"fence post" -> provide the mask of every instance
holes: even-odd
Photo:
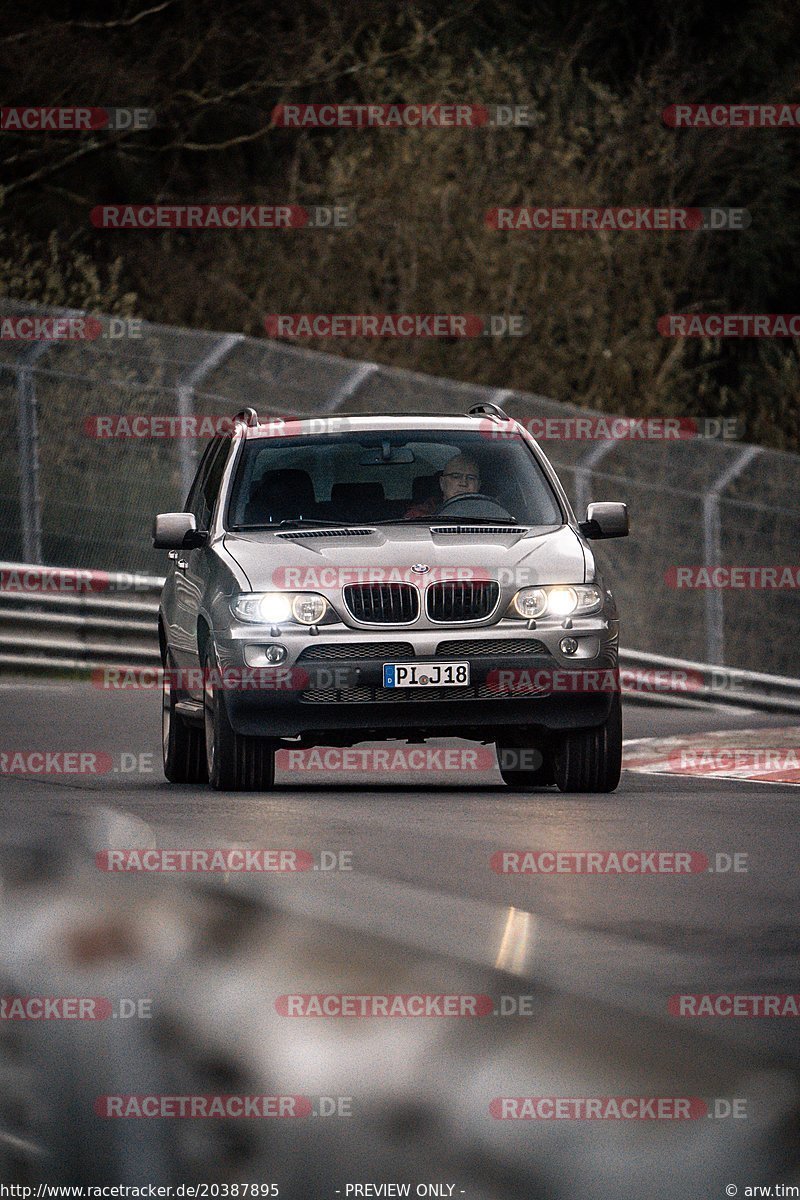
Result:
[[[16,372],[18,459],[22,548],[23,560],[29,563],[42,564],[41,502],[39,480],[39,462],[38,417],[34,373],[36,360],[48,349],[48,342],[36,342],[26,347],[21,353],[14,367]]]
[[[515,395],[513,389],[503,388],[496,388],[491,391],[490,402],[502,409],[507,401],[513,399]]]
[[[227,334],[222,337],[216,346],[186,373],[178,382],[176,386],[177,412],[181,420],[181,429],[188,427],[188,419],[194,415],[194,399],[195,389],[207,374],[217,366],[244,338],[244,334]],[[197,446],[195,437],[180,436],[179,440],[180,450],[180,467],[182,500],[187,496],[195,474],[197,455]]]
[[[378,364],[371,362],[359,362],[354,366],[341,385],[333,391],[327,401],[321,406],[320,411],[335,413],[345,402],[350,400],[367,380],[379,370]]]
[[[760,451],[760,447],[748,445],[718,477],[703,497],[703,519],[704,565],[708,568],[721,565],[722,547],[722,537],[720,511],[720,498],[723,491],[747,466]],[[721,590],[709,587],[705,592],[707,663],[714,665],[724,665],[724,605]]]
[[[589,502],[589,498],[592,472],[596,465],[616,447],[618,439],[613,439],[598,442],[579,458],[575,467],[575,488],[576,514],[578,521],[584,520],[586,508]]]

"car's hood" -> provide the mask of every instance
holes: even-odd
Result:
[[[506,583],[512,570],[527,584],[582,583],[587,579],[587,564],[582,543],[570,526],[538,532],[434,533],[425,525],[378,529],[367,535],[347,535],[325,530],[325,536],[309,537],[307,529],[301,535],[277,536],[273,532],[227,533],[224,538],[225,548],[244,571],[253,590],[289,589],[330,591],[364,578],[364,571],[375,570],[375,576],[389,580],[409,572],[413,565],[427,564],[430,569],[429,578],[439,572],[474,570],[478,578],[496,578]]]

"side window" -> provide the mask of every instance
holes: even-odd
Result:
[[[197,518],[198,503],[206,476],[219,443],[219,438],[214,438],[209,442],[202,456],[187,498],[184,511],[194,513]],[[200,524],[198,519],[198,528]]]
[[[231,437],[222,437],[219,442],[216,451],[210,461],[208,470],[200,485],[197,509],[195,513],[199,529],[207,529],[215,506],[231,443]]]

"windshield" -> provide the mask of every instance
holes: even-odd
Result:
[[[261,528],[293,523],[485,523],[558,526],[564,519],[556,497],[536,458],[521,437],[492,441],[481,431],[419,432],[370,432],[254,439],[245,444],[237,469],[227,510],[229,529]]]

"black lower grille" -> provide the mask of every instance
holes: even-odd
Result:
[[[465,687],[435,688],[405,688],[388,689],[367,687],[343,689],[310,689],[303,692],[300,697],[301,703],[327,704],[339,704],[412,703],[419,703],[440,701],[519,698],[520,692],[514,689],[504,689],[486,684]],[[546,693],[547,689],[533,690],[524,693],[524,698]]]
[[[413,647],[409,643],[395,642],[377,642],[373,643],[326,643],[309,646],[298,657],[297,662],[359,660],[398,661],[413,659],[415,656]]]
[[[537,639],[463,639],[439,642],[435,655],[452,658],[461,657],[481,657],[515,655],[550,656],[546,646]]]
[[[496,606],[499,595],[499,584],[492,580],[472,582],[443,582],[431,584],[426,591],[426,611],[430,620],[443,623],[470,621],[486,618]]]
[[[402,624],[414,622],[419,614],[419,592],[413,585],[403,583],[391,584],[369,583],[346,586],[343,590],[345,605],[352,616],[358,621],[371,624]]]

